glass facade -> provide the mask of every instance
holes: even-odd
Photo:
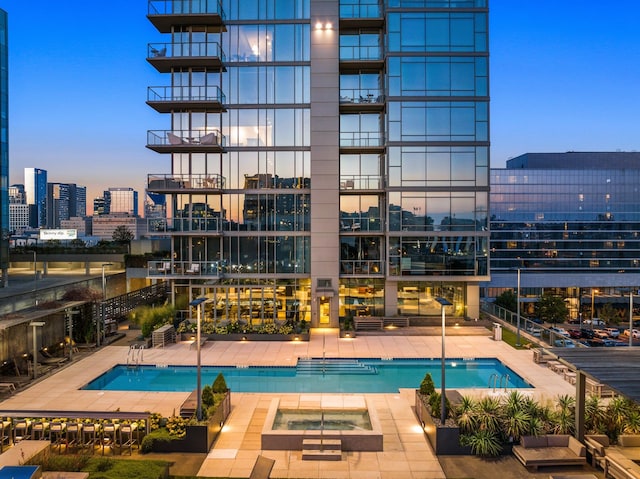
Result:
[[[488,279],[488,97],[487,2],[342,0],[331,3],[317,0],[223,0],[216,12],[183,12],[184,2],[167,0],[164,4],[181,3],[181,8],[150,9],[148,18],[170,42],[149,44],[147,61],[166,76],[168,85],[149,87],[149,105],[167,116],[167,130],[149,131],[147,147],[170,156],[171,172],[149,174],[148,193],[166,195],[167,221],[153,220],[153,231],[171,237],[170,255],[149,263],[149,277],[171,280],[174,302],[182,307],[195,297],[206,296],[205,317],[223,321],[267,322],[308,321],[314,326],[337,326],[340,320],[353,315],[406,316],[441,314],[434,297],[442,295],[455,302],[455,315],[477,315],[479,281]],[[403,296],[406,288],[418,288],[411,298]],[[323,10],[322,18],[311,14]]]
[[[0,287],[6,286],[9,263],[9,197],[8,193],[9,183],[9,166],[8,137],[9,133],[8,116],[9,111],[8,104],[8,25],[7,14],[4,10],[0,10],[0,271],[2,276],[0,280]]]

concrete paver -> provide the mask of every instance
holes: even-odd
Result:
[[[414,390],[402,390],[391,394],[366,394],[369,404],[375,408],[383,427],[384,452],[344,452],[342,462],[301,461],[301,451],[262,451],[260,434],[271,400],[277,396],[283,404],[293,406],[357,404],[365,402],[362,394],[306,394],[232,393],[232,412],[216,443],[201,465],[198,476],[215,476],[247,477],[258,455],[263,454],[276,460],[271,477],[320,478],[392,478],[423,479],[444,478],[445,474],[413,413]],[[168,416],[176,411],[190,393],[153,392],[87,391],[79,389],[88,382],[117,364],[126,363],[128,346],[108,346],[1,402],[0,408],[7,410],[22,410],[153,411]],[[440,335],[424,336],[362,336],[352,339],[340,339],[336,330],[313,330],[310,342],[207,342],[201,351],[202,365],[294,365],[299,357],[409,357],[438,358],[441,350]],[[533,363],[531,351],[515,350],[506,344],[489,338],[489,331],[480,334],[468,335],[452,335],[446,338],[447,357],[494,357],[500,359],[535,387],[532,393],[538,400],[551,401],[559,394],[574,394],[574,387],[544,366]],[[145,350],[142,363],[147,364],[195,364],[196,354],[189,341],[159,349]],[[465,390],[468,395],[486,395],[487,388]]]

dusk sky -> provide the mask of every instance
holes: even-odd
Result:
[[[49,182],[69,182],[87,186],[88,209],[93,198],[109,187],[134,187],[143,199],[147,173],[170,173],[170,156],[157,154],[145,148],[147,130],[169,128],[169,116],[159,114],[145,104],[147,86],[165,85],[167,81],[145,61],[147,43],[166,41],[146,20],[147,0],[114,0],[107,2],[0,1],[0,7],[9,13],[10,183],[23,183],[23,168],[32,167],[47,169]],[[490,0],[491,167],[503,167],[507,159],[526,152],[598,151],[640,150],[640,36],[636,27],[640,11],[639,0],[617,0],[614,9],[594,0]]]

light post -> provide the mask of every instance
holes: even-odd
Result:
[[[593,328],[594,310],[595,298],[595,294],[598,293],[598,290],[593,288],[591,290],[591,325]]]
[[[33,258],[34,280],[34,303],[36,307],[38,305],[37,294],[37,252],[34,250],[29,251],[33,254]]]
[[[32,334],[33,350],[33,379],[37,379],[37,364],[38,366],[37,357],[37,327],[43,327],[46,323],[43,321],[33,321],[28,324],[33,328]]]
[[[198,421],[202,420],[201,375],[201,305],[208,299],[205,297],[201,297],[195,299],[190,302],[190,306],[196,307],[197,321],[196,347],[197,349],[197,400],[196,417]]]
[[[630,288],[629,293],[629,333],[628,346],[631,347],[633,346],[633,288]]]
[[[517,328],[517,333],[515,347],[521,347],[520,340],[520,329],[521,325],[520,314],[520,300],[521,278],[521,271],[519,267],[517,270]]]
[[[101,265],[102,277],[102,291],[101,312],[99,317],[96,323],[96,344],[99,348],[101,341],[101,328],[100,323],[105,324],[105,317],[104,319],[105,312],[106,290],[106,285],[105,266],[112,266],[113,263],[104,263]]]
[[[440,297],[436,297],[435,300],[441,305],[442,335],[441,364],[441,424],[444,425],[446,421],[446,397],[445,390],[446,392],[445,379],[445,307],[453,305],[446,298]]]
[[[66,310],[67,317],[69,322],[68,325],[69,347],[69,360],[71,361],[72,359],[73,347],[73,315],[81,313],[79,312],[81,311]]]

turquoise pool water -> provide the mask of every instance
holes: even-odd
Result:
[[[231,391],[242,392],[307,393],[314,392],[337,393],[395,393],[400,388],[417,388],[427,372],[432,374],[436,387],[440,387],[441,359],[321,359],[300,360],[296,367],[263,367],[205,366],[201,368],[202,385],[212,384],[218,374],[222,373]],[[144,365],[133,367],[125,365],[117,365],[82,388],[88,390],[145,391],[186,392],[196,389],[197,371],[196,366],[162,366]],[[446,387],[454,389],[499,387],[504,388],[532,388],[530,384],[497,359],[460,359],[446,359]]]

